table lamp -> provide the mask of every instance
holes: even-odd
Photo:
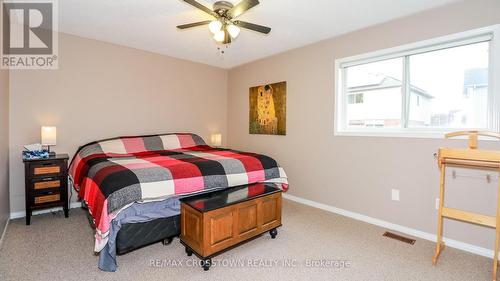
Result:
[[[51,152],[50,149],[51,146],[55,146],[57,142],[56,143],[57,135],[57,128],[55,127],[54,127],[45,126],[41,127],[41,144],[48,147],[49,156],[55,156],[55,152]]]
[[[211,142],[214,147],[220,147],[222,144],[222,135],[220,134],[212,134],[211,137]]]

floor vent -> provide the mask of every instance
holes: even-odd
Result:
[[[383,236],[400,241],[406,243],[413,245],[414,244],[416,240],[405,237],[389,232],[385,232],[383,235]]]

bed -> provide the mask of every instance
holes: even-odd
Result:
[[[99,268],[106,271],[113,271],[117,269],[116,254],[122,254],[143,246],[179,235],[180,206],[179,198],[236,186],[264,182],[272,182],[285,191],[288,189],[287,176],[275,160],[265,155],[211,147],[198,135],[186,133],[157,135],[121,137],[93,142],[80,147],[70,164],[69,173],[72,184],[84,206],[88,209],[92,224],[95,228],[95,252],[100,253]]]

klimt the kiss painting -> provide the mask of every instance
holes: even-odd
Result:
[[[263,85],[250,88],[249,100],[250,104],[250,115],[249,130],[250,134],[286,135],[286,82],[280,82],[278,83]]]

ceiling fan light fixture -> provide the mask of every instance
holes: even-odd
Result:
[[[227,31],[228,31],[232,38],[237,38],[240,33],[241,30],[240,29],[238,26],[231,24],[227,26]]]
[[[214,0],[213,7],[212,9],[207,7],[199,2],[199,0],[182,0],[186,3],[212,17],[214,19],[180,25],[176,26],[179,30],[208,25],[209,30],[213,35],[215,41],[223,45],[229,44],[240,35],[241,29],[252,30],[262,34],[269,34],[272,28],[248,22],[238,20],[234,20],[250,9],[258,5],[259,5],[259,0],[239,0],[239,3],[235,5],[229,0]]]
[[[213,37],[215,41],[216,41],[220,43],[224,41],[225,39],[225,32],[223,30],[219,30],[219,31],[215,33]]]
[[[214,34],[216,34],[221,31],[223,25],[220,21],[216,20],[213,20],[209,25],[209,30]]]

